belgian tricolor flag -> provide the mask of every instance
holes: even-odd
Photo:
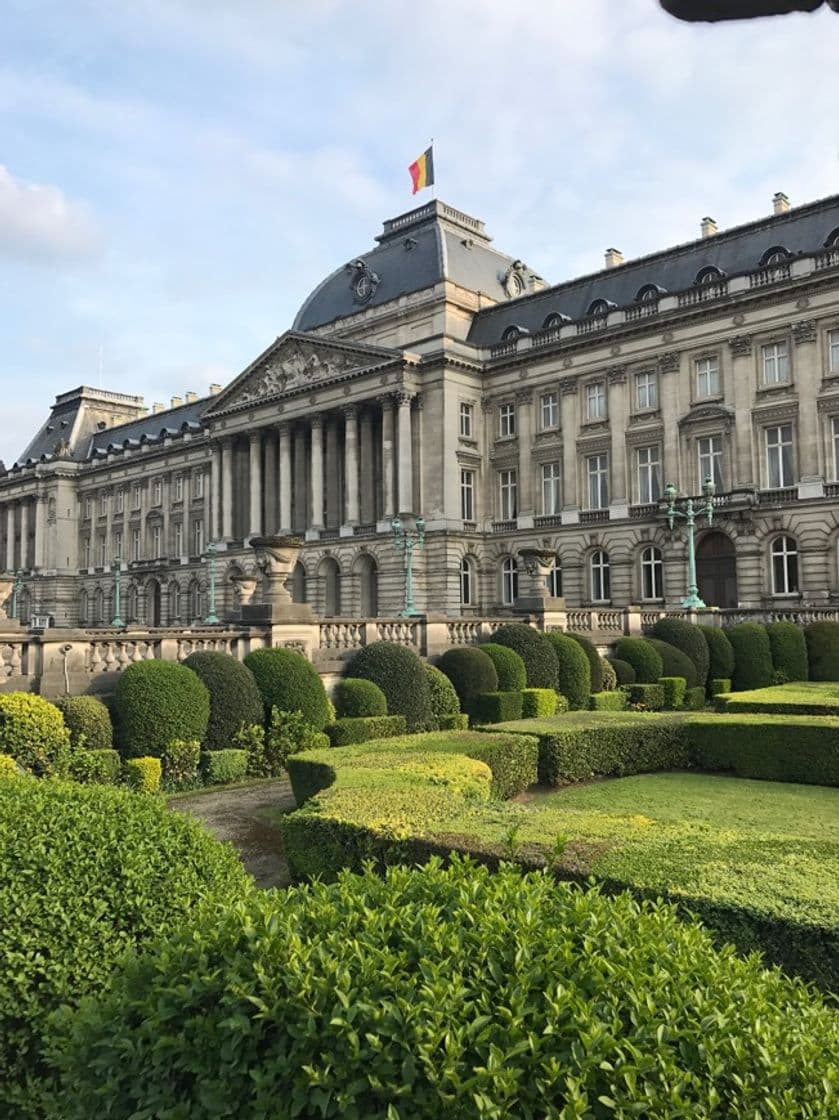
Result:
[[[434,184],[433,146],[429,146],[420,157],[408,167],[412,182],[412,193],[415,194],[422,189]]]

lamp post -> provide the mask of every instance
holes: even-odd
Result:
[[[209,609],[204,621],[206,625],[215,625],[219,623],[219,619],[216,614],[216,576],[215,561],[217,553],[217,548],[214,542],[210,542],[206,548],[205,557],[207,563],[208,573],[208,594],[209,598],[208,605]]]
[[[114,610],[111,625],[117,628],[123,628],[125,624],[121,617],[121,568],[122,562],[120,557],[115,557],[111,564],[111,570],[113,577],[113,604]]]
[[[715,491],[714,482],[707,477],[702,486],[704,500],[695,507],[692,497],[685,499],[683,509],[677,508],[677,494],[676,487],[669,483],[665,486],[665,495],[667,502],[666,514],[669,528],[672,532],[676,519],[684,519],[687,530],[688,558],[688,594],[681,604],[683,608],[691,610],[704,608],[707,604],[699,597],[696,573],[695,542],[695,523],[697,518],[706,517],[709,527],[713,522],[713,496]]]
[[[414,609],[413,591],[413,552],[415,547],[424,548],[425,526],[425,520],[420,516],[415,517],[415,529],[406,529],[400,518],[396,516],[392,521],[393,543],[397,553],[401,552],[404,556],[405,579],[404,600],[404,608],[401,613],[401,617],[414,617],[419,613]]]
[[[17,619],[18,613],[18,604],[20,593],[23,589],[22,572],[18,570],[13,573],[14,581],[12,592],[10,613],[13,620]]]

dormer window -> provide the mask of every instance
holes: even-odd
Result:
[[[828,235],[828,236],[824,243],[825,248],[839,248],[839,226]]]
[[[607,316],[612,307],[615,305],[604,299],[597,299],[591,303],[587,311],[587,317],[603,317]]]
[[[781,246],[774,246],[766,251],[761,258],[760,265],[763,268],[778,266],[784,264],[789,260],[791,255],[787,249]]]
[[[635,297],[635,301],[641,303],[646,303],[657,302],[662,294],[664,294],[664,289],[655,284],[647,284],[641,287]]]
[[[715,266],[706,266],[699,271],[694,282],[696,286],[702,287],[718,283],[723,280],[725,275],[720,269]]]
[[[565,324],[571,321],[569,316],[555,312],[548,315],[545,319],[542,325],[542,330],[555,330],[560,328]]]
[[[522,332],[518,326],[512,325],[504,330],[502,334],[502,341],[517,341],[521,336]]]

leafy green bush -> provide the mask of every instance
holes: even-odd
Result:
[[[602,685],[600,691],[613,691],[618,687],[617,675],[610,661],[606,657],[600,656],[601,679]]]
[[[621,659],[615,657],[610,659],[610,663],[616,675],[618,686],[636,683],[636,674],[632,665]]]
[[[636,706],[639,710],[643,710],[655,712],[663,709],[665,700],[663,686],[658,683],[650,684],[644,683],[625,686],[625,690],[630,706]]]
[[[383,716],[387,714],[387,701],[384,693],[373,681],[360,678],[343,678],[336,683],[333,695],[337,718],[375,716]]]
[[[225,784],[243,780],[248,773],[249,754],[247,750],[229,748],[227,749],[203,752],[200,761],[201,772],[204,780],[207,785]]]
[[[663,662],[660,654],[650,642],[642,638],[622,637],[616,644],[615,648],[618,659],[630,664],[635,673],[636,682],[640,684],[654,684],[663,673]]]
[[[809,678],[814,681],[839,681],[839,623],[828,621],[810,623],[804,630],[809,666]]]
[[[119,753],[112,749],[97,749],[91,750],[84,748],[72,752],[69,757],[68,777],[77,782],[87,784],[115,785],[119,780],[122,762]]]
[[[701,686],[697,686],[692,688],[688,688],[685,693],[683,702],[683,706],[686,710],[695,711],[699,711],[704,709],[706,705],[706,696],[705,689]]]
[[[522,703],[521,712],[522,718],[547,718],[556,714],[558,695],[553,689],[534,689],[526,688],[521,690]]]
[[[415,652],[407,647],[391,642],[375,642],[363,648],[351,661],[347,671],[347,676],[373,680],[386,695],[388,713],[405,715],[409,732],[421,730],[427,727],[432,718],[428,680],[422,662]]]
[[[213,651],[197,651],[185,659],[184,665],[196,674],[208,690],[210,709],[208,725],[204,741],[207,750],[228,749],[235,734],[240,728],[262,722],[264,715],[261,695],[251,671],[236,658],[226,653]]]
[[[162,758],[162,780],[167,790],[176,790],[188,788],[196,783],[201,750],[201,744],[196,740],[174,740],[167,745]]]
[[[710,683],[710,692],[713,697],[721,694],[726,694],[731,692],[731,682],[730,678],[713,678]]]
[[[460,715],[460,703],[457,693],[448,677],[440,670],[427,662],[422,662],[428,686],[431,716],[428,729],[433,730],[443,728],[451,718]],[[468,715],[464,724],[468,727]]]
[[[66,726],[70,734],[70,740],[73,748],[85,747],[90,750],[113,750],[113,728],[109,710],[101,700],[93,696],[62,696],[55,701],[55,705],[62,714]]]
[[[469,720],[468,714],[459,712],[438,717],[438,730],[468,730]]]
[[[591,692],[603,691],[601,656],[593,642],[585,635],[573,633],[568,633],[569,637],[580,645],[589,661],[591,685]]]
[[[774,679],[778,683],[808,680],[808,664],[806,643],[803,631],[793,623],[780,621],[766,624],[765,629],[769,640]]]
[[[661,675],[671,677],[680,676],[685,678],[687,687],[695,687],[701,683],[704,688],[704,681],[701,681],[695,665],[688,655],[678,648],[658,639],[652,638],[648,641],[660,656],[662,660],[663,671]]]
[[[269,777],[269,767],[265,749],[265,726],[261,723],[245,726],[235,733],[232,740],[233,745],[232,749],[245,752],[247,756],[247,775],[251,777]]]
[[[732,686],[735,691],[742,691],[769,686],[772,682],[773,673],[770,644],[765,628],[758,623],[741,622],[726,631],[735,653],[735,665],[732,677]]]
[[[580,644],[567,634],[554,631],[546,634],[545,638],[553,649],[558,668],[558,692],[567,698],[571,711],[586,708],[588,701],[588,696],[592,692],[590,663],[585,651]]]
[[[558,688],[557,664],[553,649],[541,633],[525,623],[508,623],[496,630],[492,636],[492,642],[515,650],[523,660],[525,666],[527,687]]]
[[[389,716],[345,717],[328,726],[325,731],[333,748],[366,742],[370,740],[387,738],[406,734],[406,717],[399,715]]]
[[[24,770],[37,776],[60,774],[66,771],[70,748],[70,736],[61,713],[53,704],[32,693],[13,692],[0,695],[0,752],[10,755]]]
[[[329,738],[309,724],[301,711],[282,711],[274,707],[265,736],[265,756],[267,776],[280,776],[285,772],[287,760],[292,754],[318,749],[325,745],[329,746]]]
[[[160,758],[152,756],[127,759],[124,765],[124,773],[126,784],[130,789],[139,793],[150,794],[157,793],[160,789],[162,774],[162,766]]]
[[[0,1116],[20,1118],[41,1117],[41,1092],[51,1071],[47,1053],[56,1035],[48,1016],[64,1003],[74,1009],[85,995],[100,991],[126,950],[139,949],[180,926],[204,898],[228,905],[241,895],[249,881],[233,849],[219,844],[189,816],[170,812],[158,798],[142,798],[118,789],[24,779],[0,783],[0,895],[4,948],[0,958]],[[70,1093],[66,1091],[50,1116],[64,1117]]]
[[[692,716],[685,724],[694,761],[700,768],[715,771],[732,771],[740,777],[839,787],[839,718],[739,713],[730,715],[700,714]]]
[[[475,707],[477,698],[480,694],[492,692],[498,689],[498,676],[493,660],[479,646],[463,646],[447,650],[438,660],[438,668],[450,681],[458,697],[461,709],[475,719]]]
[[[598,711],[621,711],[625,709],[627,705],[627,695],[623,690],[619,689],[614,691],[606,691],[591,694],[589,706],[591,710]]]
[[[709,657],[709,666],[708,679],[731,678],[733,673],[735,660],[734,651],[725,631],[717,626],[698,626],[708,645]]]
[[[507,646],[493,642],[486,642],[479,647],[494,663],[498,678],[498,689],[502,691],[520,691],[526,687],[527,681],[526,667],[522,658],[515,650]]]
[[[318,672],[306,657],[292,650],[283,648],[265,648],[249,652],[243,663],[253,674],[262,697],[267,725],[274,707],[284,712],[300,712],[305,722],[317,730],[322,730],[330,718],[325,689]]]
[[[0,781],[10,778],[16,778],[19,774],[18,765],[13,757],[7,754],[0,754]]]
[[[649,636],[667,643],[684,653],[695,666],[695,681],[689,688],[700,684],[704,687],[708,678],[710,663],[710,655],[708,643],[698,626],[679,618],[662,618],[652,628]]]
[[[210,711],[209,693],[202,681],[185,665],[159,660],[132,663],[121,673],[116,687],[113,704],[118,746],[125,757],[154,756],[160,758],[169,742],[178,739],[203,741],[206,735]]]
[[[472,717],[476,723],[497,723],[522,718],[522,692],[509,692],[495,691],[478,694],[473,700],[471,710]]]
[[[662,686],[664,697],[664,710],[676,710],[683,707],[687,686],[685,678],[681,676],[662,676],[658,683]]]

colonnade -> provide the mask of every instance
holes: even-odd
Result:
[[[0,555],[0,567],[8,572],[43,567],[46,521],[46,500],[44,496],[36,494],[0,503],[0,535],[3,539]]]

